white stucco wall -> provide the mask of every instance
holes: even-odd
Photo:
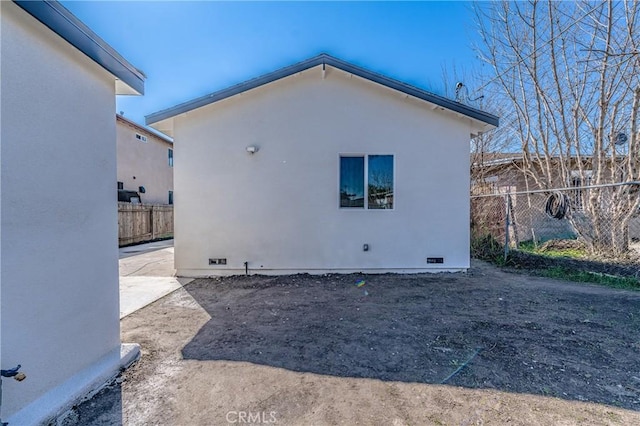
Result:
[[[303,271],[314,273],[333,271],[408,272],[443,270],[462,270],[469,267],[469,180],[468,151],[471,123],[468,119],[389,89],[329,67],[323,80],[320,66],[251,91],[174,117],[174,127],[176,208],[175,213],[175,262],[179,275],[194,276],[244,273],[244,261],[249,262],[250,273],[278,274]],[[338,209],[339,154],[393,154],[395,158],[395,210]],[[228,258],[227,266],[208,266],[208,258]],[[444,264],[426,264],[426,257],[444,257]],[[249,145],[259,146],[259,151],[251,156],[245,149]],[[370,251],[363,251],[363,244],[369,244]]]
[[[114,77],[11,2],[1,2],[1,106],[2,116],[1,139],[1,360],[3,369],[21,365],[28,378],[24,381],[3,380],[2,420],[11,420],[17,412],[25,414],[15,424],[29,424],[36,410],[49,403],[57,403],[56,395],[46,394],[95,364],[112,358],[120,360],[117,240],[117,220],[115,196],[116,165]],[[42,397],[48,395],[46,404]]]
[[[168,156],[168,149],[173,149],[173,145],[149,132],[139,129],[124,121],[117,119],[117,180],[124,183],[124,189],[138,191],[139,186],[144,186],[146,191],[141,197],[144,204],[168,204],[168,192],[173,190],[173,167],[169,167]],[[142,142],[135,137],[136,133],[147,136],[147,142]]]

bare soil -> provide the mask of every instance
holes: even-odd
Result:
[[[113,385],[81,405],[65,420],[65,424],[100,425],[123,424],[209,425],[253,423],[286,425],[381,424],[640,424],[640,293],[558,281],[505,272],[479,261],[467,274],[286,276],[282,277],[247,276],[198,280],[122,320],[122,340],[142,344],[142,359],[121,376],[122,383]]]

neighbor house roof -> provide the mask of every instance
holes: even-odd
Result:
[[[154,136],[170,144],[173,144],[173,140],[172,138],[157,130],[140,124],[133,121],[127,118],[120,114],[116,114],[116,119],[128,124],[138,130],[143,131],[150,135]]]
[[[483,167],[498,166],[502,165],[509,164],[523,160],[523,154],[515,153],[471,153],[472,166],[477,167]],[[478,161],[478,157],[480,157],[482,161]]]
[[[61,37],[82,52],[116,77],[116,94],[144,94],[144,85],[145,75],[131,64],[74,15],[57,1],[25,1],[13,0],[17,5]]]
[[[300,72],[320,65],[325,66],[330,66],[399,91],[449,110],[454,111],[497,128],[499,121],[498,117],[480,110],[454,101],[365,69],[326,54],[319,55],[295,64],[221,90],[146,116],[146,124],[156,123],[178,115],[219,101]]]

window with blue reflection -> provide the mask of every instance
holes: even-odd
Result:
[[[393,155],[365,155],[361,156],[340,156],[340,208],[394,209],[394,160]]]
[[[340,157],[340,207],[351,208],[364,208],[364,157]]]

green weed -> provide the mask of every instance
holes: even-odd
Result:
[[[531,240],[520,243],[517,248],[521,251],[555,258],[560,257],[565,257],[577,259],[583,259],[588,257],[588,253],[586,249],[582,247],[558,248],[546,248],[537,245],[532,241]]]
[[[568,281],[601,284],[609,287],[632,290],[640,290],[640,280],[630,277],[621,277],[610,275],[585,271],[581,271],[562,267],[551,267],[551,268],[539,270],[538,274],[546,277]]]

